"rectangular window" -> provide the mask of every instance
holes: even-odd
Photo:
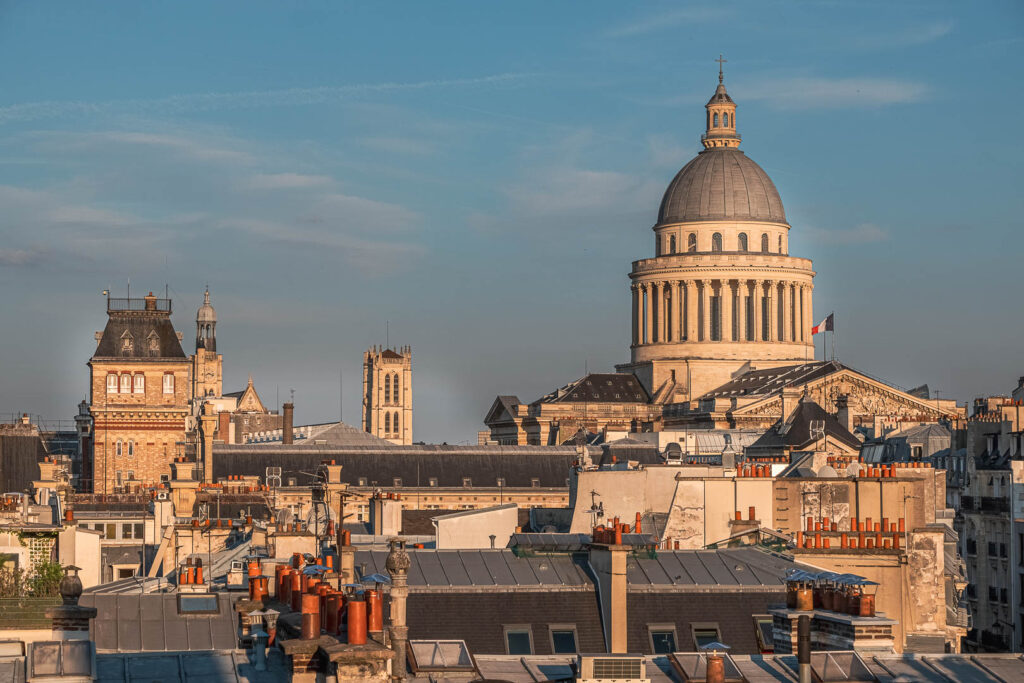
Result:
[[[463,477],[462,482],[463,486],[468,488],[472,486],[472,482],[471,478],[467,477]]]
[[[107,376],[107,393],[117,393],[118,389],[118,378],[117,374],[113,373],[109,373]]]
[[[768,615],[754,615],[753,618],[759,649],[762,654],[774,653],[773,621],[772,617]]]
[[[396,487],[402,487],[402,478],[398,477],[393,478],[393,486]]]
[[[105,526],[104,537],[108,540],[115,540],[117,537],[116,533],[117,531],[117,525],[113,523],[106,523]]]
[[[219,612],[217,595],[209,594],[184,594],[180,593],[178,596],[178,614],[216,614]]]
[[[121,527],[122,534],[121,539],[130,539],[134,538],[133,532],[134,528],[132,524],[122,524]]]
[[[168,395],[174,395],[175,379],[173,374],[165,374],[163,377],[163,394]]]
[[[694,646],[698,651],[704,646],[713,642],[721,642],[720,630],[717,623],[700,623],[696,624],[691,624]]]
[[[431,487],[437,487],[438,485],[438,481],[436,477],[430,477],[428,480],[428,485]]]
[[[134,480],[134,472],[130,470],[127,473],[127,479],[130,481]]]
[[[535,488],[539,488],[540,486],[540,479],[538,478],[531,478],[531,487]]]
[[[117,440],[115,446],[115,452],[116,456],[123,456],[123,443],[121,440]]]
[[[358,486],[363,487],[367,486],[367,478],[365,477],[360,477],[357,484]]]
[[[145,378],[143,374],[139,373],[133,376],[133,390],[135,394],[143,394],[145,389]]]
[[[532,634],[529,625],[512,625],[504,627],[505,642],[507,654],[512,655],[533,655]]]
[[[577,646],[576,629],[575,625],[550,625],[550,634],[552,650],[553,654],[577,654]]]
[[[505,479],[504,477],[498,477],[497,480],[497,486],[500,487],[504,487],[506,486]]]
[[[675,626],[671,624],[656,624],[648,626],[652,650],[653,654],[669,654],[678,651]]]
[[[131,393],[131,375],[127,373],[120,374],[120,393]]]
[[[127,453],[130,457],[134,455],[134,441],[130,440],[127,443]],[[131,478],[131,476],[128,477]]]
[[[137,523],[133,525],[134,529],[134,538],[140,540],[144,540],[144,525],[141,523]]]

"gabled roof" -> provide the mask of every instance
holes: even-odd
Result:
[[[576,402],[648,403],[651,399],[635,375],[628,373],[591,373],[540,398],[534,404],[545,403]]]
[[[812,445],[818,440],[811,432],[811,422],[823,421],[825,437],[842,443],[852,449],[860,450],[861,442],[831,415],[815,402],[803,398],[787,421],[780,419],[750,447],[755,448],[787,447],[793,450],[801,450]]]
[[[109,311],[108,320],[92,359],[130,359],[143,360],[166,359],[187,359],[179,341],[168,311]]]
[[[499,395],[492,404],[484,420],[485,424],[490,424],[493,422],[508,420],[518,417],[518,406],[520,403],[519,397],[512,395]]]

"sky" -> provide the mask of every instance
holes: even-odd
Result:
[[[297,422],[359,421],[362,352],[373,344],[412,345],[415,440],[472,444],[495,395],[514,394],[527,403],[589,371],[609,371],[629,358],[631,261],[653,255],[653,225],[662,193],[678,169],[699,151],[705,104],[717,85],[717,56],[725,55],[725,83],[737,104],[744,151],[767,171],[780,191],[791,227],[789,253],[815,261],[815,320],[835,310],[838,360],[902,387],[929,386],[958,401],[1009,391],[1024,372],[1020,257],[1024,253],[1021,116],[1024,75],[1024,5],[1018,2],[743,2],[715,3],[525,2],[493,3],[193,2],[0,2],[0,366],[0,418],[24,411],[47,420],[71,420],[87,393],[88,361],[105,321],[104,288],[118,295],[169,291],[188,353],[205,285],[218,312],[218,349],[224,356],[225,391],[242,389],[249,374],[268,406],[294,395]]]

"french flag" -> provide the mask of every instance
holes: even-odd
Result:
[[[834,314],[831,313],[817,325],[811,328],[812,335],[827,331],[834,331]]]

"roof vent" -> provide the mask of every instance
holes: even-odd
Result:
[[[633,654],[610,655],[579,655],[578,677],[576,680],[580,683],[650,683],[650,679],[645,676],[645,660],[642,655]]]

